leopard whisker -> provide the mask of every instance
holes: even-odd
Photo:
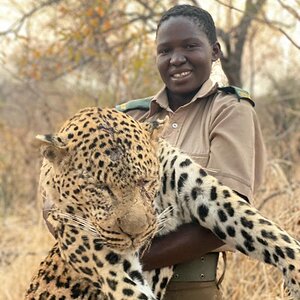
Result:
[[[170,219],[169,214],[173,211],[173,207],[172,206],[168,206],[167,208],[163,210],[160,214],[159,213],[157,217],[158,223],[158,228],[157,233],[161,231],[165,227],[165,223],[167,223]]]
[[[88,226],[87,225],[73,219],[68,219],[71,221],[71,225],[73,225],[80,228],[81,229],[94,235],[94,236],[98,236],[99,234],[92,228]]]
[[[63,217],[71,221],[75,224],[80,226],[80,228],[92,233],[96,236],[99,236],[99,232],[96,230],[95,226],[84,219],[75,215],[71,215],[67,213],[56,212],[61,217]]]
[[[165,209],[160,213],[159,213],[157,217],[158,219],[159,220],[163,218],[165,218],[175,209],[171,206],[169,206]]]
[[[67,218],[68,219],[75,220],[81,223],[86,226],[90,227],[91,228],[95,228],[95,226],[91,223],[85,219],[76,215],[74,215],[67,213],[62,212],[58,212],[59,215]]]

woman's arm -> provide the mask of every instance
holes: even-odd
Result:
[[[164,236],[157,237],[153,240],[149,250],[144,253],[142,257],[143,270],[147,271],[159,268],[189,261],[199,258],[209,252],[210,252],[225,244],[220,240],[209,230],[194,223],[181,225],[175,232],[172,232]]]

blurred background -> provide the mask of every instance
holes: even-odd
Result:
[[[162,13],[173,5],[179,3],[194,4],[210,11],[215,21],[224,57],[214,65],[212,76],[223,84],[236,85],[248,90],[254,99],[261,122],[268,153],[268,162],[265,182],[256,196],[254,205],[300,240],[300,83],[300,0],[209,0],[189,1],[141,0],[0,0],[0,300],[22,299],[33,273],[54,242],[46,229],[41,216],[41,200],[37,189],[41,161],[39,151],[34,144],[34,135],[53,132],[59,128],[63,121],[81,108],[87,106],[111,106],[127,100],[153,95],[162,85],[155,64],[155,35],[156,25]],[[274,269],[237,254],[229,254],[228,265],[223,285],[224,299],[239,300],[288,299],[282,286],[281,274]]]

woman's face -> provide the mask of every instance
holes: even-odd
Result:
[[[211,45],[205,33],[191,20],[186,17],[180,16],[176,17],[172,17],[161,24],[157,34],[157,66],[161,77],[171,94],[181,96],[195,94],[206,80],[210,77],[212,62],[216,60],[220,57],[220,46],[217,42],[213,45]]]

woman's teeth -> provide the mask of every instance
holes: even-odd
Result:
[[[185,71],[187,72],[177,73],[173,75],[172,76],[172,77],[177,78],[181,78],[186,76],[190,74],[192,72],[189,71]]]

